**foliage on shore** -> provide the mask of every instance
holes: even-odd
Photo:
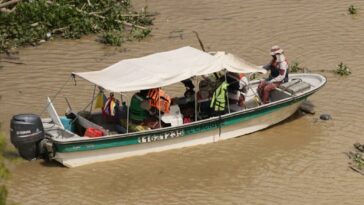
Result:
[[[6,203],[7,195],[8,193],[6,188],[4,184],[4,181],[8,178],[9,172],[5,166],[4,161],[3,154],[5,149],[6,143],[5,137],[4,137],[3,133],[0,132],[0,205],[5,205]],[[0,130],[1,128],[1,123],[0,125]]]
[[[55,36],[59,36],[65,38],[79,38],[88,34],[101,34],[101,42],[114,45],[119,45],[126,40],[142,39],[150,33],[150,28],[146,27],[152,25],[153,15],[148,13],[146,7],[139,12],[134,11],[130,0],[32,0],[14,1],[15,3],[5,6],[1,6],[5,3],[0,4],[1,11],[0,12],[0,52],[3,52],[11,48],[20,46],[35,45],[51,39]],[[6,3],[12,2],[12,0],[8,0]]]

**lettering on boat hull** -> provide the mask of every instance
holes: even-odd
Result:
[[[182,130],[172,130],[174,131],[170,131],[162,133],[155,134],[143,136],[138,138],[138,143],[147,143],[152,142],[165,140],[179,137],[184,136],[184,131]]]

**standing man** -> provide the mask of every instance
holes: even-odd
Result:
[[[265,69],[271,72],[268,78],[261,81],[259,86],[258,87],[258,92],[264,104],[269,103],[269,96],[271,91],[278,87],[281,83],[289,81],[288,80],[288,63],[286,59],[285,58],[283,50],[278,46],[273,46],[270,51],[270,53],[272,57],[272,61],[268,64],[262,67]]]

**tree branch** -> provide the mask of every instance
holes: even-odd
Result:
[[[6,7],[10,5],[15,4],[21,1],[22,0],[13,0],[0,4],[0,8]]]

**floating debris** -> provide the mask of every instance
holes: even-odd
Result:
[[[289,67],[289,72],[292,73],[303,73],[307,72],[308,69],[304,67],[301,67],[299,62],[297,61],[293,61]]]
[[[356,150],[355,152],[351,152],[351,151],[345,154],[349,157],[348,158],[352,160],[353,161],[349,162],[349,168],[350,168],[355,171],[361,174],[362,175],[364,175],[364,159],[362,153],[364,153],[364,144],[356,143],[353,144],[353,145]]]
[[[321,120],[331,120],[332,118],[330,114],[321,114],[320,117]]]
[[[348,9],[348,13],[351,15],[353,15],[357,14],[358,10],[354,5],[350,5]]]
[[[352,145],[359,151],[364,153],[364,144],[356,143]]]
[[[340,62],[340,63],[335,71],[335,73],[341,76],[347,76],[351,74],[351,72],[348,66],[342,62]]]

